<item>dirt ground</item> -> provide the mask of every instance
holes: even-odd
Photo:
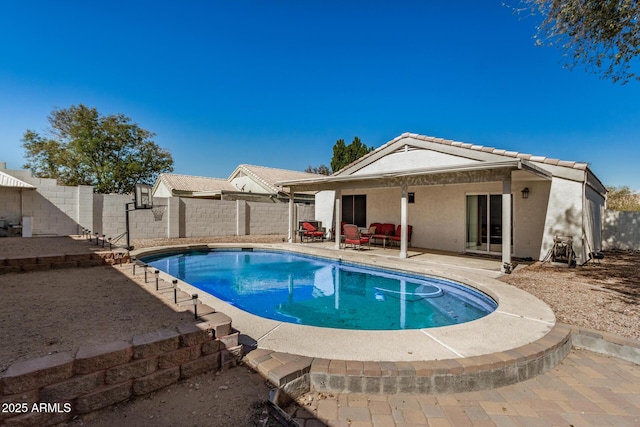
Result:
[[[633,339],[640,339],[640,306],[640,251],[608,251],[603,260],[593,260],[583,266],[572,268],[552,267],[548,264],[536,263],[499,279],[522,289],[541,299],[552,308],[558,321],[565,323],[606,332]]]
[[[118,271],[118,267],[93,267],[28,273],[15,273],[0,275],[0,285],[3,297],[0,306],[0,373],[16,361],[64,351],[73,351],[84,343],[108,342],[190,321],[191,313],[176,312],[174,307],[153,296]],[[611,252],[602,260],[572,269],[547,267],[537,263],[499,279],[533,294],[551,306],[559,321],[612,333],[631,338],[640,339],[638,300],[640,296],[640,252]],[[73,426],[176,426],[210,426],[264,425],[264,412],[269,388],[262,378],[245,367],[241,366],[216,374],[207,374],[181,382],[166,389],[76,419],[67,424]],[[16,238],[0,238],[0,258],[22,256],[85,253],[104,249],[90,242],[66,237],[28,239]],[[211,239],[159,239],[131,242],[138,248],[168,244],[230,242],[281,242],[284,236],[245,236]],[[289,411],[301,410],[292,406]]]

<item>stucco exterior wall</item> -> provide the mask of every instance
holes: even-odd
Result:
[[[314,219],[322,222],[323,226],[327,229],[333,228],[333,223],[335,214],[334,205],[335,191],[321,191],[315,194]]]
[[[355,175],[377,173],[422,168],[426,165],[436,165],[439,167],[472,163],[476,163],[476,160],[428,150],[410,150],[391,153],[353,173]]]
[[[415,203],[408,204],[408,222],[413,228],[411,246],[423,248],[460,252],[465,252],[466,228],[466,196],[476,194],[502,194],[502,182],[465,184],[439,186],[408,187],[408,192],[415,192]],[[551,185],[549,181],[519,181],[512,184],[512,197],[514,209],[513,221],[514,231],[513,253],[514,257],[539,259]],[[398,225],[400,221],[400,188],[385,188],[364,190],[344,190],[341,195],[367,194],[367,222],[388,222]],[[316,194],[316,219],[323,221],[325,217],[331,220],[333,214],[334,192],[324,191]],[[528,199],[522,199],[521,189],[528,186],[530,193]]]
[[[530,258],[536,260],[540,259],[541,248],[543,243],[543,237],[551,188],[551,181],[528,181],[512,183],[512,190],[514,209],[513,221],[514,223],[514,246],[513,250],[514,256],[524,258]],[[529,194],[527,199],[522,199],[522,191],[525,187],[529,189]]]
[[[173,196],[172,195],[171,190],[168,188],[164,182],[160,181],[157,186],[153,194],[154,197],[161,197],[165,198]]]
[[[583,218],[582,207],[582,183],[568,180],[562,178],[554,177],[552,180],[541,248],[539,259],[544,258],[548,252],[553,246],[553,240],[556,235],[573,237],[573,247],[576,254],[576,262],[581,265],[587,260],[582,237]]]
[[[239,191],[257,193],[270,193],[272,192],[263,187],[258,184],[255,180],[250,177],[243,174],[239,175],[231,180],[231,184],[235,186],[238,192]]]
[[[584,222],[587,248],[587,253],[602,251],[602,228],[604,213],[605,198],[589,186],[585,186],[585,211]]]

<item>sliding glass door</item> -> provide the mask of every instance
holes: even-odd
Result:
[[[366,195],[344,195],[342,198],[342,221],[362,227],[367,227],[366,210]]]
[[[502,195],[478,194],[480,195],[467,195],[466,200],[466,250],[477,252],[501,253],[502,249]]]

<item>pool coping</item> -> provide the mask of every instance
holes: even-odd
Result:
[[[245,357],[246,363],[283,391],[284,396],[295,397],[310,390],[340,392],[392,393],[405,392],[428,393],[448,393],[486,389],[522,381],[555,367],[571,350],[571,329],[556,323],[554,314],[546,304],[524,291],[476,272],[471,268],[444,266],[348,251],[329,250],[317,247],[287,244],[193,244],[159,247],[137,250],[131,254],[139,257],[181,250],[230,249],[248,248],[286,251],[350,262],[354,264],[435,276],[460,282],[486,293],[498,303],[497,310],[483,318],[459,325],[415,330],[381,331],[356,331],[298,325],[262,318],[243,311],[180,280],[179,287],[188,293],[197,293],[204,304],[228,314],[233,320],[233,327],[241,332],[241,342],[250,350]],[[163,280],[174,280],[172,276],[161,273]]]

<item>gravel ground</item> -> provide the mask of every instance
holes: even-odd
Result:
[[[499,279],[522,289],[541,299],[552,308],[558,321],[569,324],[611,333],[629,338],[640,340],[640,310],[638,306],[640,299],[640,251],[608,251],[603,260],[595,260],[576,268],[553,267],[548,264],[536,263]]]

